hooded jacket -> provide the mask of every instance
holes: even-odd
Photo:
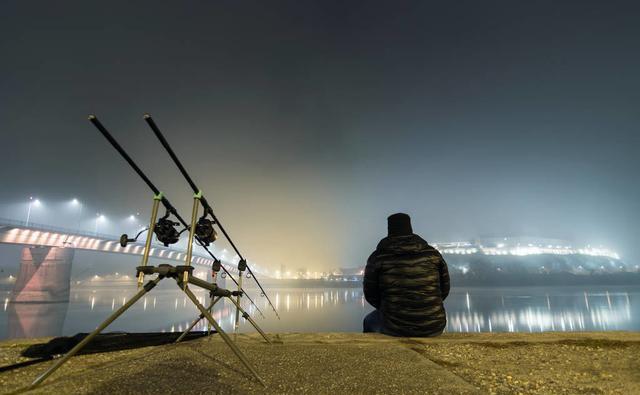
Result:
[[[368,259],[364,277],[364,294],[367,301],[383,314],[383,333],[396,336],[416,337],[437,335],[446,327],[446,318],[443,302],[449,293],[450,283],[447,265],[440,253],[419,236],[412,234],[403,236],[390,236],[382,239],[375,250]]]

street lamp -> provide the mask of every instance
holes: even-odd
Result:
[[[99,222],[100,222],[105,220],[105,216],[99,213],[96,214],[95,227],[95,234],[97,237],[98,233],[98,226]]]
[[[134,213],[136,214],[132,214],[127,217],[127,221],[133,225],[136,232],[140,231],[143,227],[140,223],[139,219],[140,213],[138,212]]]
[[[27,215],[25,223],[25,227],[27,227],[30,219],[32,206],[34,205],[37,207],[39,207],[41,203],[40,202],[38,199],[34,199],[33,195],[29,197],[29,202],[28,206]]]
[[[78,212],[76,224],[77,229],[79,230],[80,228],[81,217],[83,206],[77,198],[73,198],[70,202],[70,205],[74,208],[78,208]]]

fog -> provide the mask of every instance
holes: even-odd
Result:
[[[361,265],[386,231],[386,217],[396,211],[411,214],[415,232],[434,243],[486,237],[521,236],[560,238],[579,244],[605,245],[619,253],[624,261],[639,261],[640,186],[637,182],[640,67],[638,7],[636,2],[581,2],[579,6],[549,2],[524,3],[500,2],[433,4],[426,2],[226,2],[161,5],[156,2],[55,3],[4,1],[0,14],[0,181],[0,216],[25,220],[31,195],[43,203],[31,211],[31,221],[94,231],[97,213],[106,217],[98,226],[99,233],[130,233],[147,222],[153,195],[86,119],[94,112],[186,218],[193,194],[142,120],[143,112],[150,112],[246,257],[265,266],[322,270]],[[73,197],[81,202],[82,212],[67,205]],[[229,248],[222,240],[217,248]]]

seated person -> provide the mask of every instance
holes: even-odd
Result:
[[[407,214],[397,213],[388,217],[388,236],[382,239],[367,261],[364,278],[364,294],[367,302],[377,309],[365,317],[363,324],[365,332],[377,332],[394,336],[417,337],[436,336],[442,333],[446,325],[446,318],[443,303],[450,290],[450,283],[447,265],[440,253],[419,236],[413,233],[410,218]]]

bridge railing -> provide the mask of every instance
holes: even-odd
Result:
[[[120,236],[108,234],[92,232],[89,232],[85,230],[77,229],[73,229],[45,224],[37,223],[31,221],[28,223],[25,221],[18,220],[0,217],[0,226],[5,225],[17,226],[25,228],[30,228],[32,229],[59,232],[76,235],[111,240],[119,240]]]
[[[5,226],[11,226],[40,231],[57,232],[72,235],[107,240],[112,241],[119,240],[120,236],[101,233],[91,232],[84,230],[67,228],[45,224],[37,223],[30,221],[27,225],[26,221],[17,220],[8,218],[0,217],[0,227]],[[184,249],[171,248],[173,246],[165,247],[161,248],[171,251],[175,251],[180,253],[184,252]],[[195,252],[194,256],[209,259],[209,257]]]

